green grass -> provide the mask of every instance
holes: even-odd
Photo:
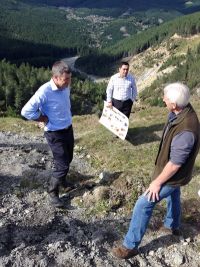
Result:
[[[0,117],[0,131],[9,131],[15,133],[22,133],[24,132],[29,133],[40,134],[41,132],[41,131],[38,127],[36,122],[22,120],[21,118],[5,117]]]
[[[135,112],[131,114],[130,120],[129,131],[132,142],[119,140],[110,132],[99,123],[99,118],[95,115],[74,116],[73,120],[73,124],[75,136],[75,145],[84,148],[84,153],[91,156],[87,160],[91,162],[92,167],[96,169],[97,173],[104,171],[108,171],[111,175],[120,174],[110,183],[113,193],[116,189],[116,196],[119,196],[117,192],[120,191],[123,196],[124,193],[123,212],[128,213],[130,212],[138,196],[149,184],[152,171],[154,167],[154,163],[158,148],[163,126],[166,120],[168,112],[165,107],[147,107],[142,109],[135,108]],[[38,135],[43,135],[43,131],[38,129],[35,122],[28,122],[18,118],[10,118],[0,118],[0,131],[8,131],[20,133],[24,133]],[[199,207],[199,199],[196,192],[200,189],[199,175],[200,163],[200,153],[196,160],[193,179],[188,186],[182,188],[182,193],[183,203],[187,203],[191,199],[197,198],[193,202],[194,206]],[[102,201],[93,207],[89,213],[91,214],[95,213],[106,214],[110,209],[108,201]],[[195,108],[200,119],[199,98],[193,98],[191,102]],[[192,216],[188,208],[184,207],[187,212],[187,216]]]

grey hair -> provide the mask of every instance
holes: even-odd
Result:
[[[179,82],[175,82],[177,83],[172,83],[165,86],[164,91],[164,95],[168,98],[171,103],[175,103],[179,108],[184,108],[189,102],[190,96],[190,92],[189,88],[185,85]]]
[[[55,76],[60,76],[64,74],[65,73],[71,74],[69,73],[71,73],[71,69],[70,68],[65,62],[61,61],[58,61],[54,63],[52,67],[52,75]]]

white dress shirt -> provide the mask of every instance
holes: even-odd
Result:
[[[123,101],[130,99],[133,101],[136,99],[137,95],[137,89],[134,77],[130,74],[129,74],[125,77],[121,78],[119,73],[112,75],[111,77],[107,87],[106,94],[107,92],[107,102],[111,102],[112,100],[112,98]]]

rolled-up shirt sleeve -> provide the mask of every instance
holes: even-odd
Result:
[[[106,90],[107,98],[107,102],[111,102],[112,100],[113,93],[114,87],[113,79],[112,76],[109,82]]]
[[[45,101],[45,98],[43,94],[42,96],[38,90],[25,105],[22,109],[21,111],[21,115],[24,117],[29,120],[37,120],[43,112],[42,111],[42,106]]]
[[[195,142],[195,138],[193,133],[190,131],[183,131],[175,136],[172,140],[171,146],[170,157],[170,161],[175,164],[178,165],[182,165],[185,163],[189,156],[193,148]]]

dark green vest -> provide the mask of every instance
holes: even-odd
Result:
[[[186,185],[191,179],[192,177],[192,172],[195,160],[199,150],[200,142],[200,127],[198,118],[191,104],[188,104],[178,116],[175,120],[170,123],[165,125],[157,157],[155,163],[155,167],[152,179],[155,179],[162,171],[165,166],[169,160],[170,152],[170,148],[172,140],[177,134],[183,131],[190,131],[194,134],[195,138],[195,143],[193,148],[188,158],[184,164],[180,168],[165,184],[176,186]],[[167,128],[168,126],[168,130],[166,130]]]

